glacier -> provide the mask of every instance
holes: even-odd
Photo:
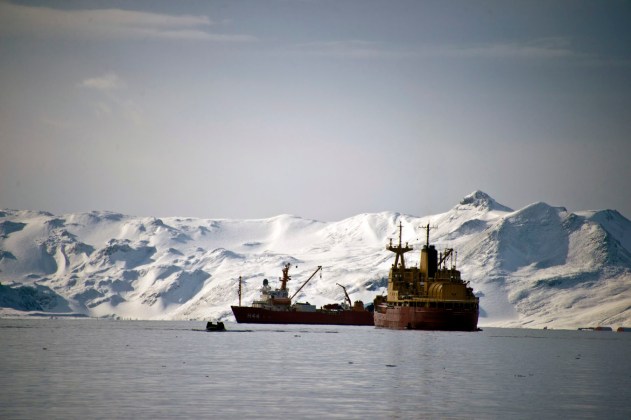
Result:
[[[455,248],[457,266],[480,299],[480,326],[569,328],[603,326],[631,326],[631,222],[615,210],[571,212],[539,201],[516,211],[503,205],[482,191],[474,191],[445,213],[420,217],[392,212],[360,214],[340,221],[324,222],[285,214],[263,219],[208,219],[177,217],[138,217],[105,211],[56,215],[41,211],[0,209],[0,316],[82,316],[121,319],[172,320],[233,320],[230,305],[238,304],[237,289],[242,278],[242,302],[247,305],[258,296],[263,279],[268,278],[275,287],[283,264],[291,263],[289,290],[295,290],[321,265],[324,270],[301,290],[296,299],[318,305],[344,301],[343,291],[336,283],[345,285],[353,300],[361,300],[366,304],[384,292],[393,255],[384,248],[390,238],[397,239],[399,222],[403,227],[403,240],[415,249],[408,254],[408,264],[418,264],[420,250],[425,241],[425,226],[430,225],[430,240],[438,249]]]

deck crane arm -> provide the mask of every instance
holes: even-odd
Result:
[[[352,302],[346,290],[346,288],[338,283],[335,284],[339,286],[343,289],[345,296],[345,297],[348,302],[349,307],[353,308],[352,307]]]
[[[290,300],[294,300],[293,299],[301,290],[316,274],[316,273],[322,269],[322,266],[318,266],[316,270],[313,273],[300,287],[291,297]]]
[[[441,257],[439,262],[438,263],[438,267],[442,267],[441,266],[453,252],[453,248],[447,248],[444,253]]]

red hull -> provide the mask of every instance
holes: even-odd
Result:
[[[303,324],[326,325],[374,325],[373,312],[363,311],[342,310],[340,311],[325,311],[319,310],[315,312],[287,311],[274,311],[266,309],[240,306],[231,306],[234,315],[238,323],[275,324]]]
[[[478,314],[478,310],[456,310],[440,308],[432,308],[401,306],[387,307],[384,305],[377,308],[374,314],[374,323],[376,327],[396,329],[437,330],[456,331],[477,331]]]

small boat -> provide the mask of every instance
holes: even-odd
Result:
[[[219,322],[215,323],[208,321],[206,327],[206,331],[213,331],[211,332],[218,331],[226,331],[225,326],[223,322]]]

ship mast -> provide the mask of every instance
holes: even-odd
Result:
[[[407,241],[404,248],[402,245],[402,224],[400,221],[399,230],[399,244],[395,246],[392,245],[392,239],[390,239],[390,244],[385,248],[390,251],[395,253],[395,261],[393,266],[396,268],[400,267],[403,270],[405,270],[404,254],[412,250],[408,245]]]
[[[242,301],[242,276],[239,276],[238,293],[239,303],[239,307],[241,307]]]
[[[429,247],[429,236],[430,230],[431,228],[435,228],[435,226],[430,227],[429,222],[426,226],[422,226],[422,228],[426,230],[426,246]]]
[[[290,267],[290,263],[287,263],[282,270],[283,276],[280,280],[281,282],[281,289],[279,290],[287,290],[286,287],[287,282],[292,278],[288,275],[288,271]]]

